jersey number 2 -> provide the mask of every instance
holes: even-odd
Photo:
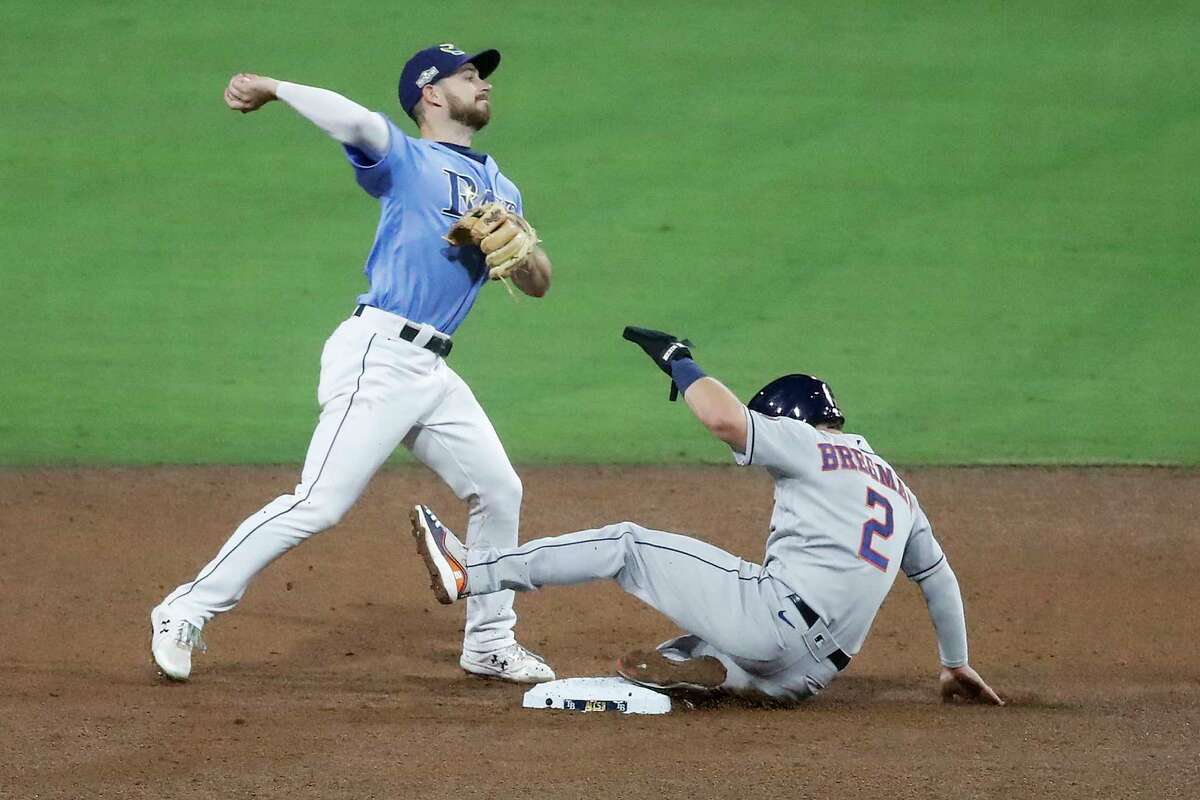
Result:
[[[893,509],[887,498],[877,492],[872,488],[867,488],[866,503],[870,508],[881,507],[884,511],[884,518],[882,522],[873,518],[867,520],[863,525],[859,556],[881,570],[886,571],[889,564],[889,559],[872,548],[874,535],[886,539],[890,538],[894,531]]]

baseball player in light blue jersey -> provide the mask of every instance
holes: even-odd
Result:
[[[368,285],[350,316],[331,334],[322,353],[318,395],[321,411],[297,486],[245,520],[197,576],[174,590],[151,612],[153,658],[165,676],[181,681],[190,677],[192,649],[201,644],[200,630],[216,615],[234,608],[255,575],[290,548],[339,522],[395,448],[403,443],[469,504],[466,540],[478,546],[515,547],[523,488],[490,422],[465,382],[446,364],[454,335],[492,272],[479,246],[453,246],[443,237],[465,212],[484,203],[502,203],[501,214],[522,215],[522,195],[490,156],[471,149],[473,138],[491,119],[491,87],[487,79],[501,61],[496,49],[470,55],[450,43],[419,50],[404,66],[399,85],[400,105],[419,127],[420,139],[408,136],[389,120],[331,91],[251,74],[234,75],[223,94],[228,107],[246,114],[278,98],[342,145],[359,185],[381,204],[379,222],[365,268]],[[470,673],[527,684],[553,679],[554,673],[542,659],[515,642],[511,591],[469,601],[460,667]],[[524,293],[540,298],[549,288],[552,265],[530,229],[513,225],[505,236],[529,236],[509,277]]]
[[[648,650],[633,651],[617,662],[620,675],[656,689],[725,692],[784,701],[798,701],[822,691],[860,649],[884,598],[901,570],[922,588],[937,636],[942,696],[1001,705],[1002,701],[968,663],[965,616],[958,582],[913,492],[860,435],[842,432],[844,419],[826,383],[807,375],[788,375],[771,382],[746,405],[696,365],[687,342],[664,332],[630,327],[624,337],[638,344],[672,379],[696,418],[716,437],[730,446],[739,465],[763,465],[775,481],[775,503],[764,563],[751,563],[702,541],[625,522],[508,547],[460,543],[425,505],[412,512],[413,534],[432,579],[433,592],[443,604],[512,589],[524,591],[607,578],[669,617],[688,633]]]

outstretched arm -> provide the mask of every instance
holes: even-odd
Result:
[[[943,557],[942,561],[929,575],[918,579],[937,638],[940,663],[947,668],[954,668],[965,665],[968,660],[967,631],[960,587],[955,574]]]
[[[967,638],[964,612],[960,588],[956,576],[943,556],[939,564],[925,575],[915,577],[924,595],[937,638],[939,655],[942,666],[939,678],[943,700],[949,702],[958,699],[997,705],[1005,705],[997,694],[968,663]]]
[[[269,77],[240,72],[231,79],[224,93],[225,102],[232,109],[245,113],[253,112],[274,99],[282,100],[337,141],[359,149],[372,158],[381,158],[387,151],[389,140],[388,126],[381,117],[358,104],[332,91],[278,80]]]
[[[692,359],[688,358],[672,362],[672,377],[683,390],[685,402],[696,417],[712,434],[739,453],[745,453],[747,441],[747,428],[745,408],[739,399],[717,379],[703,375]],[[685,387],[683,383],[697,373],[701,375]]]
[[[690,341],[663,331],[627,325],[622,337],[638,345],[662,371],[671,376],[673,384],[684,396],[686,404],[701,423],[716,437],[741,453],[745,452],[747,441],[746,409],[733,393],[717,380],[707,376],[691,357]],[[670,399],[675,400],[674,387]]]
[[[936,634],[941,665],[940,681],[943,700],[949,702],[959,698],[976,702],[1004,705],[999,697],[968,664],[967,635],[962,597],[958,581],[940,545],[934,536],[927,516],[919,504],[915,508],[913,527],[905,547],[901,567],[905,574],[921,587]]]

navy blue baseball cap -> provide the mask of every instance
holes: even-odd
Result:
[[[467,63],[475,64],[481,78],[486,78],[496,69],[501,59],[500,53],[494,49],[485,50],[473,55],[469,55],[452,43],[444,43],[426,48],[413,55],[405,64],[399,82],[398,92],[400,105],[409,116],[413,118],[413,109],[421,99],[423,87],[454,73]]]

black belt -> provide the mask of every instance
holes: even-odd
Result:
[[[792,594],[788,596],[809,628],[813,626],[820,621],[820,616],[797,595]],[[851,659],[842,649],[836,649],[827,657],[839,671],[843,671],[849,664]]]
[[[453,344],[452,340],[438,337],[431,337],[422,347],[444,358],[448,357],[452,349]],[[411,324],[406,322],[399,332],[399,338],[412,343],[422,330]],[[354,316],[361,317],[366,306],[359,304],[354,312]]]

